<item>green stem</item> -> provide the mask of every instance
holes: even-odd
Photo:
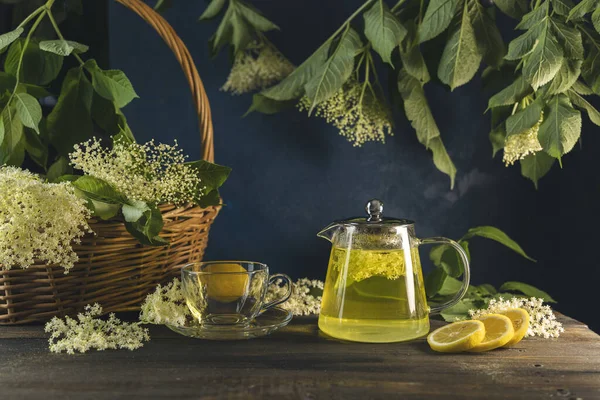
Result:
[[[399,9],[402,5],[403,3],[404,5],[405,0],[400,0],[391,8],[391,12],[393,13]]]
[[[43,11],[38,16],[36,20],[27,35],[20,55],[17,67],[16,76],[16,81],[15,86],[13,92],[13,96],[16,91],[20,82],[20,74],[25,53],[28,46],[31,40],[33,34],[43,19],[47,12]],[[11,97],[12,99],[12,94]],[[10,103],[10,98],[9,101]]]
[[[59,39],[65,41],[65,39],[61,32],[59,27],[50,9],[51,5],[49,7],[48,5],[47,13],[53,27]],[[77,59],[80,64],[80,65],[84,65],[84,62],[79,55],[74,52],[71,54]],[[49,0],[47,4],[51,4],[56,0]]]
[[[18,25],[17,30],[18,28],[22,28],[26,25],[34,18],[37,16],[46,9],[45,6],[41,6],[37,9],[24,20]]]
[[[367,60],[365,64],[365,82],[362,89],[358,104],[358,106],[362,108],[362,104],[365,92],[366,92],[366,88],[369,84],[369,79],[370,79],[369,75],[370,71],[370,60],[371,56],[369,52],[366,57],[367,57]]]

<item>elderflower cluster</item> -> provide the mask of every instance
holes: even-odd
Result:
[[[77,320],[66,316],[64,320],[55,317],[45,325],[45,332],[50,333],[49,346],[50,351],[56,353],[65,352],[72,355],[76,352],[84,353],[92,349],[101,351],[108,349],[123,349],[134,350],[142,347],[144,342],[150,339],[148,330],[140,326],[140,323],[132,323],[122,322],[112,312],[107,320],[98,318],[102,313],[102,308],[98,303],[85,306],[85,312],[77,314]]]
[[[521,308],[527,311],[530,317],[530,324],[526,336],[537,336],[547,338],[557,338],[564,330],[562,324],[556,320],[556,316],[553,313],[549,305],[543,305],[543,299],[532,297],[528,299],[515,297],[505,301],[501,296],[498,300],[494,299],[490,300],[487,309],[475,310],[469,310],[469,313],[473,319],[477,319],[484,315],[488,314],[497,313],[512,308]]]
[[[286,58],[269,43],[259,42],[254,42],[243,51],[236,55],[233,66],[226,82],[221,89],[236,95],[250,92],[268,87],[278,82],[289,75],[294,69],[294,65],[289,62]]]
[[[291,297],[279,306],[291,312],[296,316],[316,314],[320,314],[320,309],[323,287],[323,282],[318,280],[311,280],[307,278],[302,278],[293,284],[293,291]],[[285,295],[286,289],[281,286],[282,280],[277,280],[269,286],[265,301],[273,301]]]
[[[185,302],[181,287],[180,279],[174,278],[172,282],[164,286],[159,284],[154,292],[147,296],[141,308],[140,319],[143,323],[160,324],[167,324],[175,326],[184,326],[191,316],[190,311]]]
[[[91,232],[87,222],[90,215],[84,201],[74,194],[74,188],[68,183],[45,183],[37,176],[28,171],[13,167],[0,167],[0,268],[7,269],[14,267],[27,268],[37,261],[64,266],[66,274],[79,258],[72,248],[72,243],[80,243],[80,238],[87,232]]]
[[[103,147],[98,139],[94,138],[74,146],[74,152],[70,154],[71,165],[85,173],[108,182],[117,190],[131,200],[143,201],[149,203],[165,203],[182,204],[192,202],[204,188],[198,175],[192,166],[185,164],[186,158],[176,141],[174,145],[161,144],[155,144],[154,140],[144,144],[130,143],[123,141],[119,141],[110,149]]]
[[[370,90],[363,90],[363,86],[353,79],[330,98],[318,104],[315,109],[316,115],[321,117],[338,129],[341,135],[358,147],[369,141],[385,142],[385,135],[393,135],[392,126],[389,116],[385,108]],[[311,109],[312,103],[309,98],[305,96],[300,101],[298,105],[299,110],[306,111]]]
[[[543,111],[540,119],[534,126],[521,133],[508,136],[505,143],[504,150],[503,160],[506,166],[509,166],[515,163],[516,161],[524,159],[527,155],[535,153],[542,150],[542,147],[539,141],[538,136],[539,128],[543,120]]]

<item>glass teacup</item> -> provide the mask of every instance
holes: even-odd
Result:
[[[292,283],[290,277],[284,274],[269,275],[269,270],[266,264],[244,261],[212,261],[193,263],[184,266],[181,271],[183,293],[188,307],[194,316],[203,326],[218,325],[246,325],[263,312],[288,300],[292,293]],[[284,296],[265,304],[265,298],[269,284],[279,279],[283,281],[288,290]]]

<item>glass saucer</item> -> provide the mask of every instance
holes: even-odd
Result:
[[[235,325],[201,325],[196,322],[190,323],[189,325],[181,326],[165,325],[170,329],[175,332],[185,336],[204,339],[215,340],[239,340],[255,338],[265,336],[287,325],[292,320],[292,312],[278,307],[273,307],[257,317],[248,325],[243,326]]]

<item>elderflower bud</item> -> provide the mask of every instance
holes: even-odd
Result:
[[[538,139],[539,128],[543,120],[543,112],[538,122],[532,127],[518,134],[508,136],[505,143],[504,150],[503,160],[506,166],[512,165],[516,161],[524,159],[527,155],[535,153],[542,150],[542,147]]]
[[[40,177],[25,170],[13,167],[0,167],[0,265],[3,270],[15,267],[27,268],[37,261],[64,266],[66,274],[79,258],[72,248],[72,243],[80,243],[80,238],[87,232],[92,232],[87,222],[90,214],[85,201],[76,196],[72,184],[65,182],[56,184],[43,182]]]
[[[96,318],[103,314],[102,308],[98,303],[85,306],[85,313],[79,313],[76,320],[67,316],[64,320],[55,317],[45,325],[45,332],[50,333],[49,344],[50,351],[56,353],[65,352],[72,355],[76,352],[84,353],[92,349],[101,351],[108,349],[123,349],[134,350],[143,346],[143,342],[150,340],[148,330],[140,326],[140,323],[131,323],[123,322],[112,313],[107,320]]]
[[[470,316],[474,319],[478,319],[484,315],[501,312],[511,308],[521,308],[527,311],[530,317],[530,324],[526,336],[538,336],[546,338],[558,338],[564,329],[561,323],[557,321],[552,309],[547,305],[543,305],[543,299],[532,297],[528,299],[524,298],[514,297],[508,300],[499,297],[499,299],[491,299],[486,309],[474,310],[469,310]]]
[[[337,92],[333,96],[317,105],[315,115],[321,117],[339,129],[341,135],[345,137],[357,147],[362,146],[365,142],[372,141],[385,142],[385,135],[393,135],[392,128],[388,113],[377,97],[369,90],[365,91],[363,86],[354,80],[350,80]],[[306,96],[300,99],[298,106],[299,110],[304,111],[311,110],[312,101]]]
[[[260,42],[254,42],[247,47],[244,51],[237,54],[235,58],[233,66],[226,82],[221,89],[236,95],[250,92],[268,87],[278,82],[287,76],[294,70],[294,66],[278,51],[270,43]]]

